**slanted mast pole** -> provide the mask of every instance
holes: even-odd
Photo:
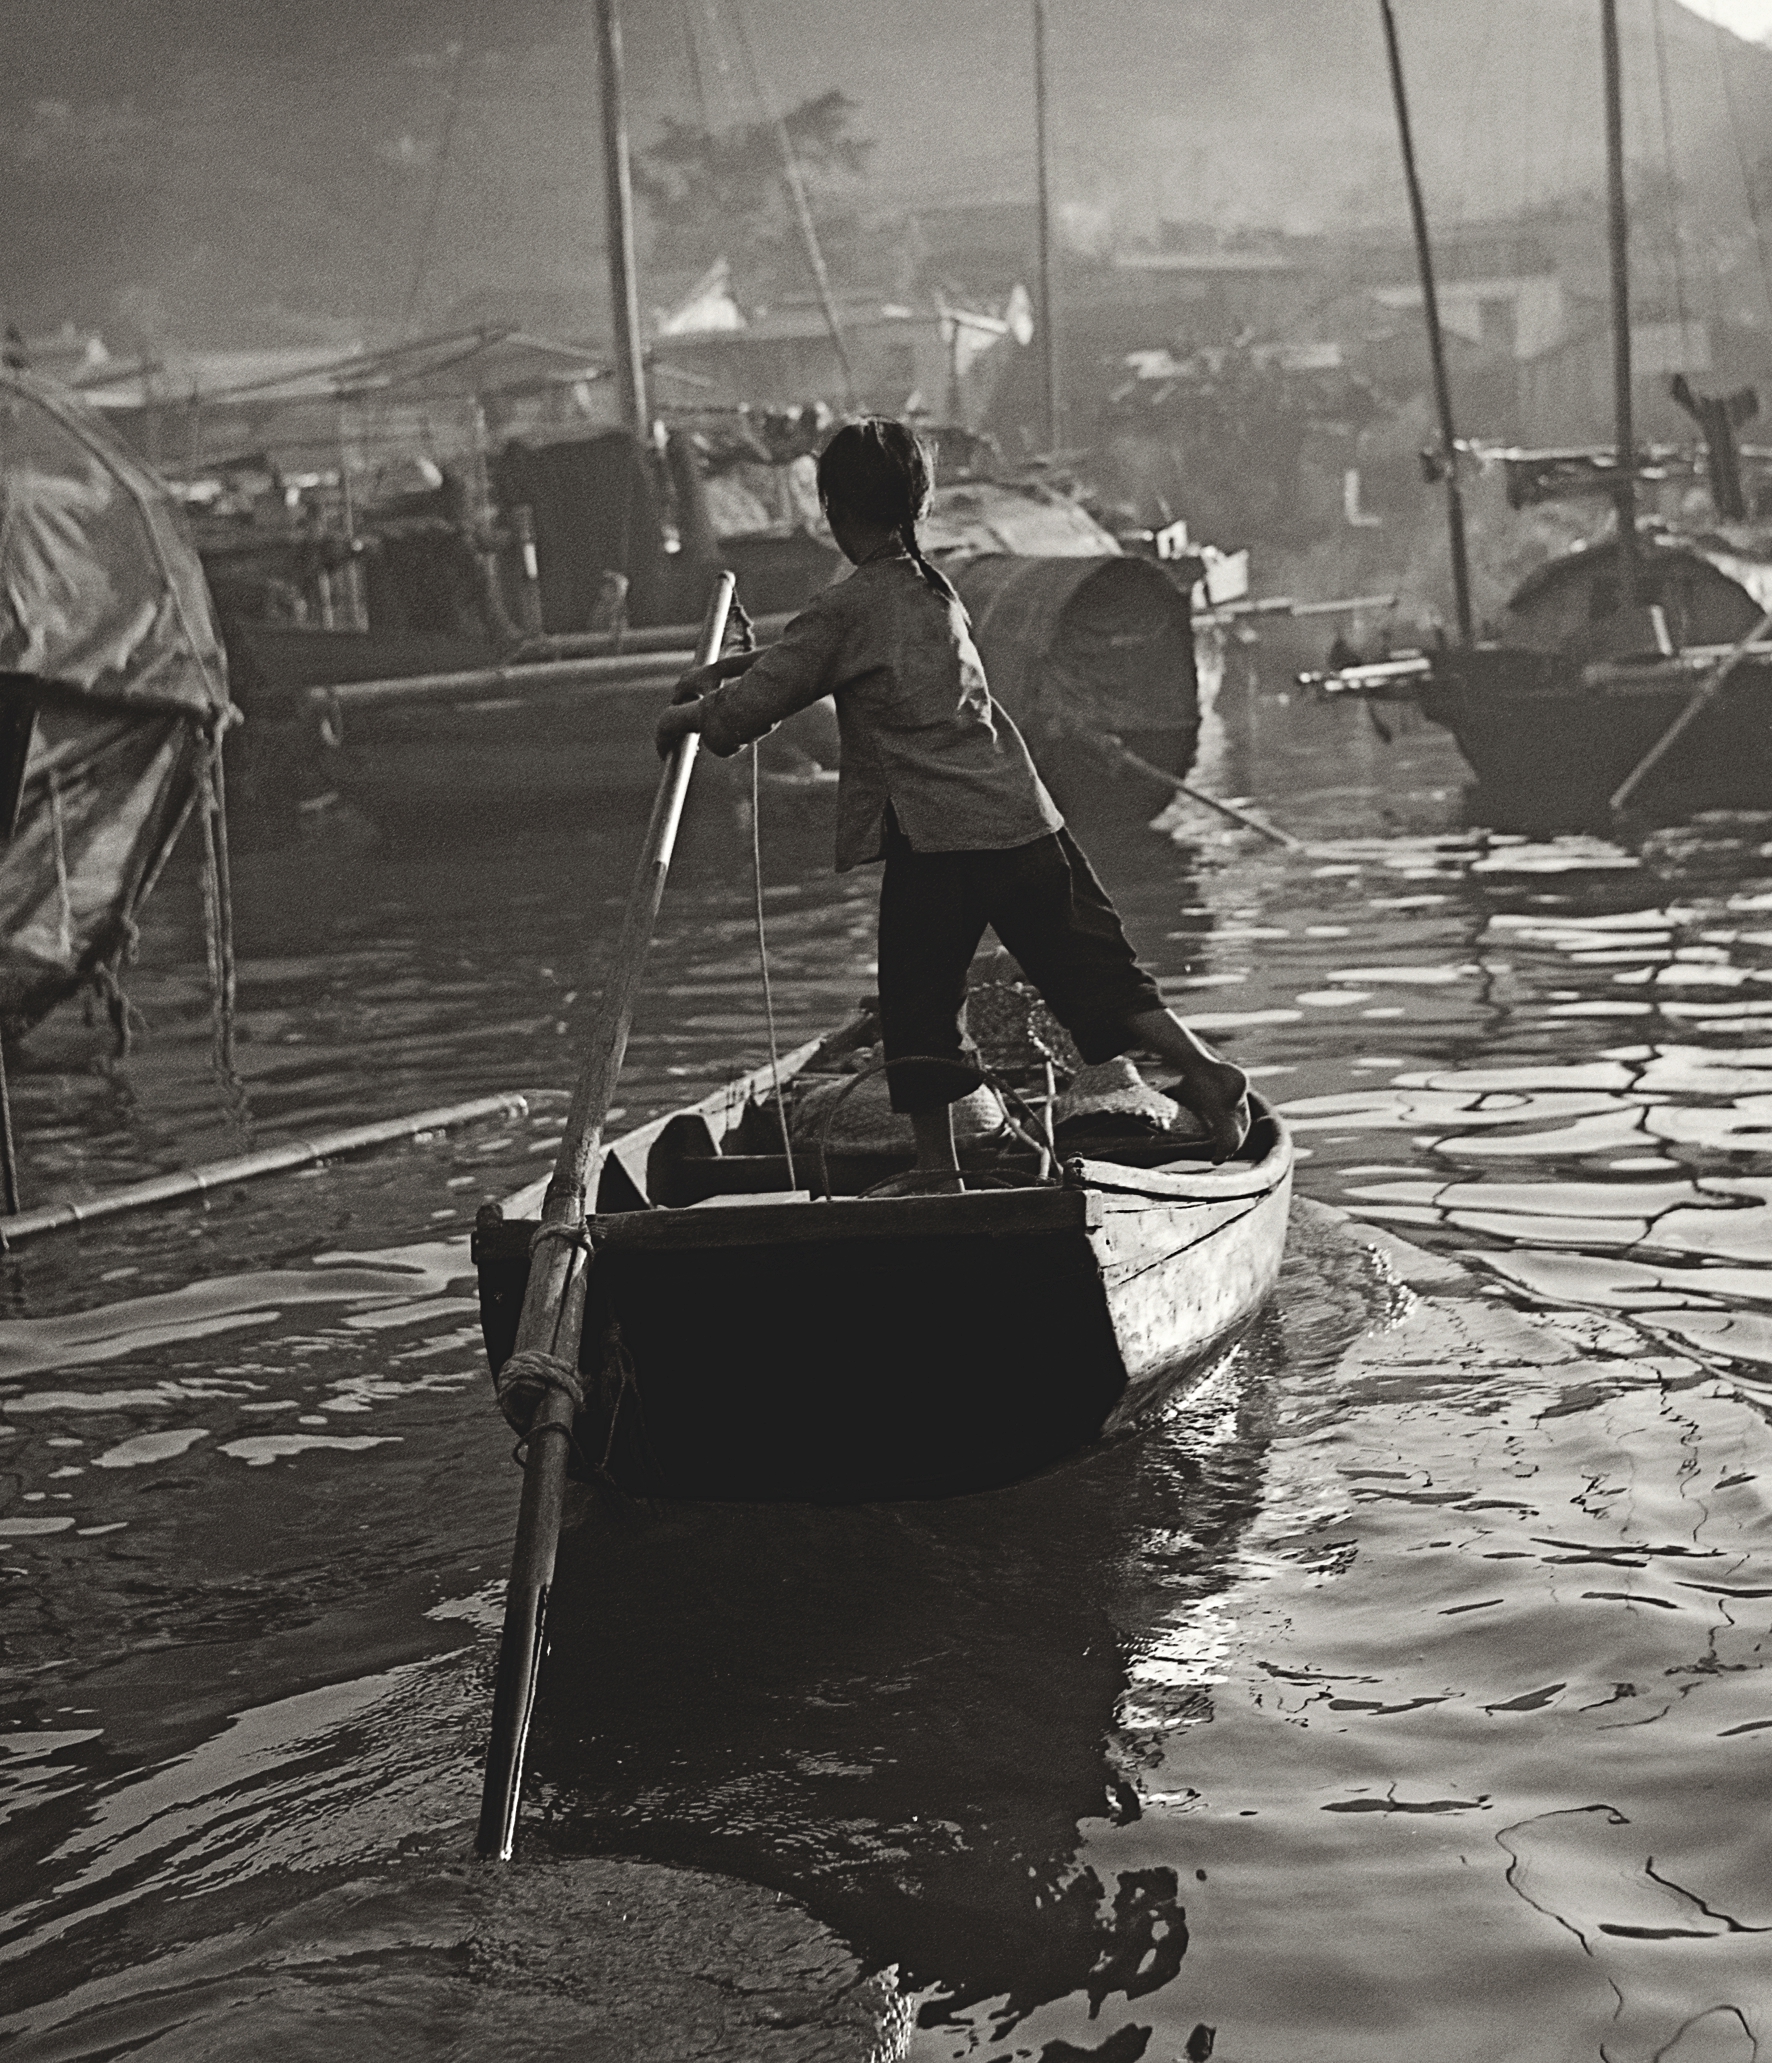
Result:
[[[624,425],[639,437],[649,430],[638,300],[632,181],[625,103],[621,30],[617,0],[597,0],[600,57],[604,171],[614,368]]]
[[[1628,608],[1637,600],[1638,544],[1636,529],[1636,453],[1633,418],[1627,211],[1625,185],[1620,51],[1616,0],[1602,0],[1601,10],[1604,88],[1616,458],[1617,470],[1613,490],[1617,516],[1621,579],[1621,603]]]
[[[1474,634],[1464,510],[1459,476],[1457,446],[1429,233],[1414,147],[1397,28],[1391,0],[1380,0],[1401,154],[1411,213],[1435,396],[1444,456],[1449,547],[1459,641],[1469,645]]]
[[[1049,452],[1057,448],[1059,437],[1059,400],[1053,319],[1047,106],[1047,45],[1045,0],[1032,0],[1036,147],[1039,327],[1042,380],[1044,441]]]

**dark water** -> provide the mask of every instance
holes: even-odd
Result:
[[[595,1857],[644,1856],[723,1874],[802,1908],[903,2002],[882,2057],[1170,2057],[1303,2058],[1747,2058],[1772,2030],[1772,1862],[1764,1826],[1772,1604],[1772,824],[1716,823],[1623,849],[1488,839],[1460,828],[1459,762],[1435,731],[1379,740],[1356,714],[1240,691],[1204,776],[1309,841],[1289,855],[1203,821],[1088,840],[1173,998],[1292,1113],[1304,1192],[1361,1214],[1373,1248],[1301,1214],[1277,1305],[1209,1389],[1144,1438],[1017,1492],[942,1508],[670,1515],[636,1534],[591,1527],[568,1542],[569,1601],[534,1759],[527,1875],[464,1868],[516,1476],[486,1389],[464,1252],[473,1206],[545,1171],[582,1006],[625,888],[635,830],[533,827],[396,851],[335,834],[241,862],[239,1087],[213,1078],[194,884],[173,880],[150,911],[134,992],[153,1032],[114,1066],[71,1014],[39,1032],[13,1082],[31,1200],[98,1187],[252,1142],[512,1088],[532,1095],[527,1116],[26,1249],[0,1264],[0,1560],[3,1600],[0,2044],[29,2057],[339,2055],[371,2039],[389,2056],[772,2054],[622,2022],[580,1998]],[[704,820],[679,866],[623,1086],[634,1119],[764,1054],[744,840]],[[823,829],[767,823],[770,932],[784,1045],[827,1027],[868,987],[873,880],[829,875]],[[767,1342],[735,1342],[734,1379],[767,1364]]]

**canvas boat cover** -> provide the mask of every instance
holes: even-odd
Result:
[[[179,713],[205,724],[229,707],[226,667],[198,557],[178,532],[165,486],[118,442],[98,417],[67,391],[29,373],[0,367],[0,670],[33,675],[110,708]]]
[[[9,751],[24,751],[8,772],[18,799],[16,821],[0,846],[0,1031],[16,1036],[82,987],[96,987],[122,1035],[128,1020],[120,979],[134,951],[137,915],[207,777],[213,732],[231,715],[225,663],[199,560],[177,529],[167,491],[77,400],[44,380],[0,369],[0,693]]]

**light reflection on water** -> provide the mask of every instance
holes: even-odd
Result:
[[[641,1534],[575,1538],[576,1614],[537,1747],[536,1893],[458,1873],[482,1728],[487,1621],[507,1550],[516,1479],[485,1391],[462,1240],[474,1206],[545,1167],[593,940],[609,938],[631,833],[413,854],[337,845],[242,862],[242,1095],[212,1087],[193,889],[175,880],[151,910],[135,992],[155,1032],[125,1064],[93,1073],[77,1022],[48,1026],[13,1085],[32,1196],[105,1185],[254,1140],[509,1088],[533,1093],[529,1117],[31,1249],[5,1261],[0,1360],[0,1554],[8,1585],[1,1842],[18,1909],[0,1942],[0,1987],[19,2054],[225,2055],[337,2036],[323,1993],[401,2056],[568,2051],[601,2006],[571,1989],[608,1854],[662,1858],[784,1893],[850,1946],[844,1983],[888,1965],[923,2017],[909,2055],[1172,2057],[1213,2026],[1220,2059],[1461,2054],[1746,2057],[1772,1994],[1764,1788],[1772,1310],[1772,826],[1716,825],[1647,848],[1489,840],[1456,829],[1457,762],[1432,732],[1381,745],[1350,716],[1265,698],[1234,709],[1220,780],[1312,843],[1290,856],[1205,827],[1175,848],[1138,833],[1089,841],[1174,1002],[1252,1068],[1298,1129],[1302,1188],[1372,1226],[1370,1250],[1302,1220],[1277,1312],[1205,1395],[1143,1441],[1008,1496],[926,1512],[677,1514]],[[674,886],[622,1093],[633,1116],[763,1055],[742,842],[704,824]],[[827,1026],[869,985],[872,879],[828,875],[822,833],[773,825],[769,909],[784,1043]],[[521,1900],[540,1978],[504,1989],[500,1899]],[[724,2031],[730,2053],[802,2054],[778,2021]]]

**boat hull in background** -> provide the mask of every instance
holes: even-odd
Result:
[[[1503,830],[1533,832],[1610,828],[1609,799],[1685,708],[1702,677],[1627,679],[1616,666],[1599,682],[1588,683],[1579,660],[1498,646],[1438,654],[1421,702],[1427,716],[1451,730],[1479,785],[1473,800],[1486,821]],[[1708,809],[1772,809],[1772,664],[1744,663],[1633,798],[1632,815],[1670,820]]]

